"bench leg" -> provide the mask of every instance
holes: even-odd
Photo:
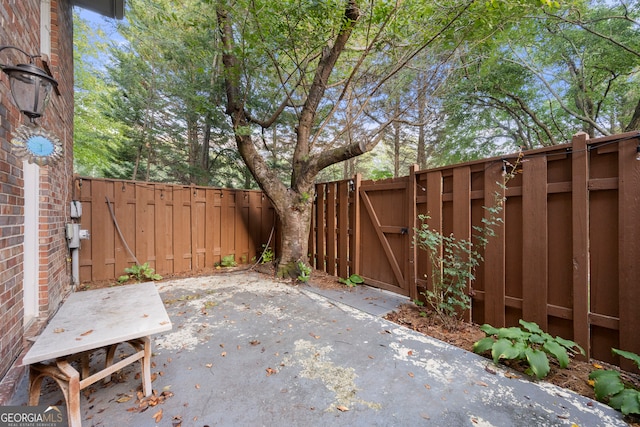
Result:
[[[70,427],[81,427],[80,400],[80,373],[75,369],[65,360],[57,360],[55,366],[43,364],[34,364],[30,366],[29,377],[29,406],[37,406],[39,402],[41,384],[44,377],[50,377],[58,384],[63,394],[66,403],[68,419]]]

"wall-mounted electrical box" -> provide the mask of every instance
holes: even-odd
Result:
[[[81,217],[82,213],[82,205],[80,201],[75,201],[75,200],[70,203],[70,217],[73,219],[78,219]]]

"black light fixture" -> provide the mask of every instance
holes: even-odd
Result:
[[[14,101],[20,111],[28,117],[32,123],[38,118],[42,116],[45,109],[50,98],[52,89],[58,86],[57,81],[42,69],[34,65],[34,59],[40,55],[31,55],[17,47],[11,46],[0,46],[0,51],[7,49],[13,49],[17,50],[29,58],[29,64],[21,64],[13,65],[0,63],[0,67],[4,73],[8,75],[10,82],[10,87]]]

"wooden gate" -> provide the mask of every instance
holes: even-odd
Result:
[[[415,224],[415,186],[411,185],[415,180],[413,174],[411,176],[378,182],[372,181],[363,181],[359,187],[360,214],[359,218],[360,232],[360,250],[358,254],[360,270],[360,275],[364,277],[367,284],[404,295],[415,297],[413,272],[414,252],[413,245],[411,241]]]

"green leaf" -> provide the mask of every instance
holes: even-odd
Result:
[[[540,335],[535,333],[533,334],[531,334],[528,339],[529,341],[530,342],[536,344],[541,344],[545,343],[545,339]]]
[[[352,274],[349,278],[350,281],[355,284],[360,284],[364,283],[364,279],[360,276],[356,274]]]
[[[583,356],[584,354],[585,356],[585,352],[583,348],[573,341],[564,339],[556,335],[555,340],[557,342],[566,348],[569,349],[577,348]]]
[[[500,328],[498,332],[498,338],[502,338],[522,340],[527,338],[530,334],[517,327],[511,327],[509,328]]]
[[[480,326],[480,329],[488,335],[497,335],[499,331],[498,329],[494,327],[489,324],[482,324],[484,325]]]
[[[640,394],[637,390],[631,389],[624,389],[623,391],[611,397],[608,403],[612,408],[619,410],[625,415],[634,414],[640,414]]]
[[[613,348],[612,349],[612,353],[626,358],[635,362],[638,367],[640,368],[640,356],[634,353],[628,351],[620,350]]]
[[[491,349],[496,341],[495,340],[492,336],[490,336],[482,339],[474,343],[473,347],[473,351],[478,354],[481,354]]]
[[[526,348],[525,353],[526,358],[529,364],[531,370],[535,376],[539,379],[544,378],[548,373],[550,369],[548,359],[546,353],[540,350],[530,348]]]
[[[549,353],[554,355],[557,360],[558,360],[560,367],[564,369],[568,366],[569,362],[569,357],[565,348],[556,342],[554,341],[548,341],[543,345],[543,349]]]
[[[591,373],[589,378],[595,380],[594,391],[597,399],[602,400],[608,397],[616,394],[620,392],[624,389],[624,385],[620,378],[619,372],[611,370],[599,370]]]
[[[542,329],[539,326],[539,325],[534,322],[527,322],[521,319],[519,321],[520,325],[521,325],[530,332],[536,334],[540,334],[540,335],[544,333]]]
[[[510,340],[506,339],[498,339],[494,344],[492,348],[492,357],[494,362],[497,363],[501,359],[518,359],[520,355],[520,350],[514,346]]]

